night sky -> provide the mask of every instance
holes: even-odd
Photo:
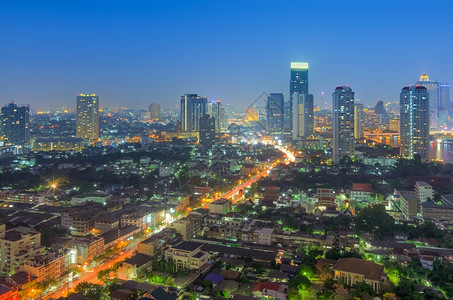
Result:
[[[77,93],[99,93],[101,106],[121,105],[137,108],[146,107],[153,102],[161,103],[166,107],[174,107],[183,93],[195,93],[229,103],[247,106],[262,92],[283,92],[287,99],[289,87],[289,66],[291,61],[306,61],[310,63],[310,92],[314,94],[316,104],[331,103],[331,94],[338,84],[349,84],[356,93],[356,97],[366,104],[379,100],[396,101],[402,86],[414,83],[421,73],[425,72],[434,80],[453,83],[452,32],[453,1],[366,1],[362,0],[354,1],[227,1],[217,0],[195,1],[61,1],[12,1],[0,0],[0,105],[12,100],[20,104],[31,104],[34,109],[58,108],[63,106],[74,107]]]

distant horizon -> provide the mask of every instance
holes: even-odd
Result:
[[[360,102],[369,106],[377,101],[392,102],[397,101],[402,87],[415,83],[421,74],[426,73],[431,79],[444,83],[453,83],[453,58],[450,53],[453,42],[446,34],[452,27],[448,14],[453,8],[453,1],[435,0],[426,5],[422,1],[384,0],[378,4],[386,10],[370,8],[368,4],[358,0],[340,1],[224,1],[139,1],[126,3],[119,1],[66,1],[45,0],[37,2],[0,2],[0,25],[3,29],[0,39],[4,47],[0,48],[0,103],[5,104],[11,101],[21,104],[29,104],[33,110],[53,110],[63,107],[75,107],[75,96],[80,93],[95,93],[99,95],[101,107],[128,106],[137,110],[158,102],[167,109],[174,108],[182,94],[193,93],[234,105],[247,107],[263,92],[284,94],[285,101],[289,100],[290,62],[309,62],[309,92],[314,95],[315,106],[325,106],[332,102],[331,95],[337,85],[350,85]]]

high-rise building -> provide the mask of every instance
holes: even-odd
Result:
[[[379,126],[382,126],[389,123],[389,117],[385,108],[384,103],[383,101],[377,101],[376,105],[375,106],[374,111],[378,119],[378,122]]]
[[[199,143],[205,147],[208,148],[212,147],[215,143],[216,122],[214,117],[210,117],[209,115],[205,115],[205,116],[200,117],[199,139]]]
[[[439,86],[439,82],[430,80],[429,76],[425,74],[420,76],[420,80],[415,84],[422,86],[426,88],[429,94],[429,112],[430,116],[429,119],[429,123],[430,128],[439,128],[438,116],[439,110],[440,91]]]
[[[24,106],[18,107],[15,103],[11,102],[6,106],[2,107],[1,112],[1,130],[2,136],[6,141],[7,143],[16,144],[23,144],[29,142],[30,130],[30,110],[29,106]]]
[[[440,95],[439,102],[439,107],[443,109],[447,109],[449,108],[450,96],[450,84],[448,83],[440,83],[439,86],[439,97]]]
[[[79,137],[85,140],[99,140],[99,96],[95,94],[88,95],[82,94],[77,95],[77,105],[76,128],[76,137]]]
[[[386,112],[385,110],[383,101],[377,101],[377,102],[375,106],[374,110],[376,114],[385,114]]]
[[[282,93],[271,93],[267,99],[266,111],[267,117],[266,129],[271,132],[281,133],[283,131],[284,121],[284,97]]]
[[[225,109],[222,105],[221,109],[221,113],[220,111],[221,116],[220,125],[220,132],[225,132],[227,130],[228,126],[228,114],[226,108]]]
[[[310,136],[313,134],[314,120],[314,98],[312,94],[292,94],[293,112],[293,139],[296,139]]]
[[[354,107],[354,138],[357,139],[362,139],[363,137],[363,104],[357,103]]]
[[[344,156],[354,155],[354,93],[349,86],[337,86],[333,95],[333,134],[332,147],[333,161],[336,165]]]
[[[291,62],[290,87],[289,100],[287,104],[287,108],[285,116],[285,120],[286,128],[291,130],[293,124],[292,119],[294,114],[293,111],[292,94],[308,94],[308,74],[309,66],[307,62]]]
[[[150,119],[153,120],[160,120],[161,118],[161,105],[157,103],[152,103],[149,107]]]
[[[309,66],[307,62],[291,62],[291,68],[290,91],[290,95],[295,94],[308,94],[308,72]]]
[[[438,117],[439,121],[438,122],[440,127],[443,127],[447,125],[447,122],[451,120],[450,117],[450,111],[452,107],[451,108],[450,101],[450,84],[446,83],[440,83],[439,88],[439,108]]]
[[[221,132],[223,127],[222,126],[222,119],[225,117],[222,114],[223,106],[222,108],[221,100],[218,100],[214,101],[209,101],[207,104],[207,114],[215,119],[215,129],[217,132]]]
[[[400,139],[401,143],[400,152],[401,156],[412,160],[417,153],[423,160],[428,160],[429,156],[429,118],[430,114],[429,109],[430,102],[429,99],[430,95],[427,89],[423,86],[411,86],[403,88],[400,94]]]
[[[202,97],[195,94],[186,94],[180,98],[180,110],[181,130],[183,132],[198,132],[200,127],[199,126],[200,118],[205,116],[207,112],[207,98]]]

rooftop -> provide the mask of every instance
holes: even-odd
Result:
[[[144,254],[138,253],[137,254],[130,258],[124,261],[126,263],[132,265],[136,265],[134,266],[140,267],[152,260],[152,257]]]
[[[218,284],[224,280],[224,276],[217,274],[213,273],[209,273],[204,279],[204,280],[209,281],[215,284]]]
[[[384,266],[375,263],[367,260],[356,258],[340,258],[335,265],[334,270],[346,272],[351,273],[364,275],[365,279],[375,280],[376,281],[380,281],[381,277],[385,275],[384,270]]]
[[[365,192],[372,192],[371,184],[365,183],[353,183],[352,191]]]
[[[418,200],[417,196],[410,192],[402,192],[401,195],[401,197],[408,201],[418,201]]]
[[[178,244],[173,246],[172,248],[180,250],[189,251],[193,251],[201,247],[202,246],[200,243],[185,241],[182,242]]]

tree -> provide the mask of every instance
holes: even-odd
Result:
[[[308,289],[311,285],[311,281],[306,276],[299,274],[300,275],[296,275],[292,281],[291,280],[290,286],[295,288],[300,291],[300,290],[304,290]]]
[[[342,257],[342,256],[339,249],[337,248],[333,248],[328,250],[325,252],[325,258],[328,259],[337,260]]]
[[[252,268],[254,268],[256,273],[256,274],[260,274],[264,271],[261,264],[258,262],[253,262],[252,264]]]
[[[361,282],[357,283],[352,293],[352,296],[361,299],[371,299],[371,297],[375,295],[375,293],[372,287],[366,283],[364,282]]]
[[[412,280],[404,278],[402,278],[397,288],[396,289],[396,294],[399,300],[400,299],[407,300],[414,299],[419,300],[424,299],[423,296],[418,293],[416,289],[416,285]]]
[[[101,281],[106,282],[108,281],[107,278],[112,270],[108,268],[107,269],[98,271],[97,276],[97,278]]]
[[[373,206],[365,207],[357,214],[356,223],[356,227],[359,232],[372,232],[375,238],[381,239],[385,236],[393,236],[395,228],[395,224],[394,220],[391,216],[387,214],[383,205],[375,205]]]
[[[331,280],[331,279],[333,275],[333,270],[327,264],[322,267],[321,272],[319,276],[321,280],[325,282]]]
[[[88,282],[81,282],[76,286],[75,291],[77,293],[81,294],[86,297],[92,300],[106,299],[107,298],[105,294],[104,288],[102,285],[90,283]]]
[[[315,247],[316,248],[313,248],[309,249],[308,254],[307,252],[308,256],[309,256],[315,259],[319,258],[320,257],[324,254],[324,251]]]
[[[396,294],[388,292],[384,294],[383,295],[382,299],[385,300],[397,300],[397,298]]]

